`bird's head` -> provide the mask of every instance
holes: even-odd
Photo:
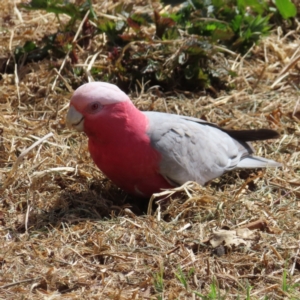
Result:
[[[87,131],[88,123],[93,123],[93,121],[98,120],[107,115],[111,107],[121,103],[127,102],[131,102],[128,96],[115,85],[104,82],[91,82],[83,85],[78,88],[74,93],[71,99],[69,109],[66,118],[66,123],[69,128],[73,128],[79,131]]]

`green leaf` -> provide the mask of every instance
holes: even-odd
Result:
[[[207,82],[209,78],[208,79],[208,75],[204,73],[202,69],[199,68],[197,77],[199,80],[203,80],[203,81]]]
[[[85,11],[90,10],[90,13],[89,18],[95,20],[97,20],[97,16],[96,13],[93,8],[92,1],[90,0],[88,0],[80,7],[81,11],[87,12]]]
[[[220,40],[223,41],[231,40],[233,38],[234,34],[230,28],[225,29],[227,30],[217,29],[212,33],[213,42],[214,41]]]
[[[48,5],[47,0],[33,0],[28,4],[22,4],[22,6],[28,9],[46,9]]]
[[[42,9],[46,11],[47,12],[51,12],[57,14],[66,14],[72,17],[76,14],[78,13],[78,7],[71,3],[64,3],[63,1],[59,0],[33,0],[28,4],[24,5],[23,3],[22,6],[23,7],[30,10],[38,10]]]
[[[29,10],[44,10],[47,12],[52,13],[50,12],[57,14],[55,15],[64,14],[69,15],[72,19],[73,20],[82,18],[89,9],[90,13],[89,18],[92,19],[97,19],[96,13],[93,9],[91,0],[86,0],[83,4],[79,6],[69,2],[70,1],[58,0],[33,0],[27,4],[20,4],[20,7],[22,7]]]
[[[25,53],[27,53],[37,48],[36,44],[35,43],[31,41],[27,41],[24,45],[24,46],[23,48]]]
[[[289,0],[275,0],[275,3],[278,9],[278,10],[283,18],[286,19],[293,17],[295,17],[297,13],[297,10],[294,4]]]
[[[188,41],[185,45],[184,49],[188,54],[193,55],[200,57],[206,57],[208,53],[208,52],[211,48],[211,46],[209,43],[205,42],[201,42],[197,40],[193,39],[193,40]]]
[[[234,19],[232,20],[231,25],[232,28],[234,32],[239,32],[240,29],[242,25],[243,19],[244,18],[240,15],[236,15]]]
[[[19,46],[17,46],[14,52],[15,56],[16,54],[16,58],[17,62],[18,60],[21,56],[22,55],[26,53],[27,54],[36,49],[37,49],[37,47],[35,43],[31,41],[27,41],[24,45],[23,47]]]
[[[151,16],[147,13],[135,13],[130,15],[130,19],[131,19],[140,25],[147,25],[149,23],[153,23]]]
[[[182,267],[178,267],[178,273],[175,273],[175,275],[181,283],[185,288],[187,291],[188,287],[188,284],[185,276],[181,268]]]
[[[247,7],[250,7],[252,11],[260,15],[264,14],[263,13],[267,8],[267,6],[266,1],[248,0],[238,0],[237,3],[239,9],[241,13],[247,9]]]
[[[171,27],[173,28],[167,28],[164,33],[162,37],[163,40],[175,40],[179,38],[180,38],[180,34],[177,28],[175,27]]]

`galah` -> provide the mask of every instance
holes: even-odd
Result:
[[[101,171],[119,187],[131,194],[147,197],[162,190],[181,185],[188,181],[195,181],[201,185],[235,168],[253,168],[278,167],[282,165],[272,160],[254,156],[250,141],[276,138],[280,135],[275,131],[267,129],[253,130],[226,130],[200,119],[167,113],[148,111],[141,111],[135,107],[128,96],[115,85],[104,82],[91,82],[80,86],[74,93],[71,99],[65,123],[79,131],[84,131],[89,138],[88,147],[92,158]]]

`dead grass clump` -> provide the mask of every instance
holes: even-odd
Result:
[[[300,272],[299,245],[300,216],[299,137],[299,107],[298,91],[294,88],[298,83],[298,32],[292,32],[284,38],[279,30],[251,50],[256,55],[241,57],[233,53],[226,57],[226,64],[239,75],[228,79],[235,88],[229,93],[222,92],[216,99],[202,93],[196,94],[176,91],[166,94],[142,84],[142,92],[131,92],[132,99],[139,108],[200,117],[228,128],[272,128],[281,132],[281,139],[255,144],[256,154],[282,162],[285,167],[274,170],[255,170],[229,173],[204,187],[189,183],[173,191],[167,191],[148,206],[148,201],[131,198],[105,178],[92,162],[88,153],[86,137],[66,129],[64,119],[72,89],[71,65],[67,58],[61,72],[54,68],[49,69],[50,62],[46,60],[21,66],[16,72],[1,74],[0,110],[0,298],[7,299],[29,298],[34,299],[200,299],[200,294],[217,298],[231,299],[246,298],[247,293],[253,299],[299,299]],[[53,14],[41,14],[36,12],[14,11],[14,6],[8,1],[0,4],[4,33],[0,35],[0,60],[17,45],[35,39],[59,26]],[[94,50],[101,51],[95,63],[105,65],[108,55],[102,51],[100,39],[94,39],[89,51],[79,53],[80,64],[86,66],[87,57],[95,54]],[[53,65],[60,67],[63,59]],[[85,75],[76,82],[86,81]],[[10,15],[9,21],[3,20]]]

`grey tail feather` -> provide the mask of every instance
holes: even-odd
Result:
[[[248,156],[244,158],[238,163],[237,168],[259,168],[276,167],[280,167],[283,165],[273,160],[268,159],[256,156]]]

